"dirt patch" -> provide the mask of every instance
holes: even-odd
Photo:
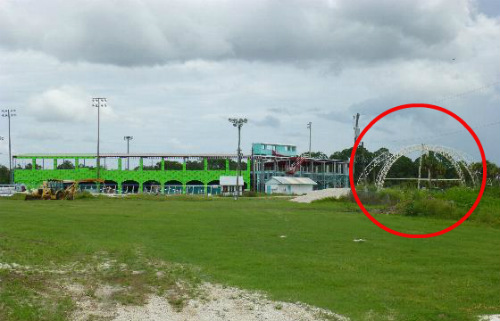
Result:
[[[351,191],[350,188],[329,188],[327,189],[319,190],[310,192],[304,195],[291,199],[291,201],[301,203],[310,203],[313,201],[322,199],[327,198],[338,198],[349,195]]]
[[[262,294],[224,286],[205,283],[200,287],[202,295],[197,298],[189,299],[181,310],[177,310],[170,304],[166,298],[154,295],[149,297],[147,304],[140,306],[116,306],[116,316],[111,320],[116,321],[181,321],[188,320],[211,321],[225,321],[229,320],[250,321],[270,320],[277,321],[292,321],[301,320],[305,321],[328,320],[348,321],[349,319],[327,310],[300,303],[292,303],[273,301],[268,299]]]
[[[202,283],[195,277],[191,267],[161,262],[152,262],[142,265],[142,269],[131,269],[125,264],[100,256],[89,261],[58,266],[40,267],[23,266],[15,263],[0,263],[0,267],[10,278],[23,279],[29,277],[31,288],[36,288],[39,295],[32,300],[22,303],[30,305],[34,303],[45,306],[52,302],[66,302],[59,314],[66,319],[76,321],[98,320],[127,321],[183,321],[187,320],[214,321],[232,320],[245,321],[257,321],[264,320],[283,321],[350,320],[327,310],[300,303],[281,302],[269,300],[264,294],[216,284]],[[32,287],[33,282],[39,285]]]

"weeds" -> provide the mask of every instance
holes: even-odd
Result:
[[[455,187],[445,190],[425,190],[403,189],[394,189],[388,188],[377,191],[373,189],[361,190],[357,192],[360,199],[364,205],[373,206],[382,206],[380,211],[387,214],[395,214],[418,217],[419,216],[443,219],[448,219],[457,220],[464,216],[474,203],[478,196],[478,190],[464,187]],[[500,188],[488,187],[485,191],[480,203],[469,220],[496,226],[500,226]],[[351,194],[348,199],[354,203],[354,198]],[[341,199],[338,202],[346,201]]]

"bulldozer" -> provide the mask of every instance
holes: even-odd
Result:
[[[26,200],[62,200],[64,199],[69,200],[73,200],[76,193],[78,189],[78,185],[82,183],[104,183],[104,180],[98,179],[87,179],[75,181],[73,180],[62,180],[52,179],[43,182],[42,186],[26,196]]]

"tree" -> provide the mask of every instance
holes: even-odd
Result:
[[[427,170],[427,176],[429,187],[430,188],[433,186],[431,181],[433,173],[436,179],[442,177],[446,172],[446,168],[443,163],[443,157],[436,155],[434,152],[430,151],[426,154],[422,155],[423,159],[422,160],[422,170]]]
[[[418,174],[418,166],[409,158],[405,156],[402,156],[395,162],[389,171],[387,176],[390,177],[394,177],[409,178],[416,177]]]
[[[364,146],[360,145],[357,149],[355,157],[354,168],[354,181],[357,181],[367,165],[372,161],[374,157],[374,153],[367,150]],[[345,149],[339,152],[334,152],[330,157],[330,159],[334,159],[343,161],[347,161],[350,159],[352,151],[352,146],[351,148]]]
[[[204,165],[203,160],[199,161],[186,161],[186,169],[191,170],[202,170],[204,169]]]
[[[182,163],[175,161],[170,161],[166,160],[165,163],[165,169],[168,170],[182,170],[183,166]]]
[[[496,164],[489,161],[486,161],[487,173],[487,178],[491,183],[500,184],[500,169]],[[477,163],[472,163],[470,166],[472,173],[477,175],[476,176],[480,179],[482,179],[483,171],[483,166],[482,162],[475,162]]]
[[[25,165],[24,169],[28,169],[28,170],[33,168],[32,163],[27,163],[29,164]],[[41,165],[37,164],[36,164],[35,168],[37,169],[41,169],[42,168]]]
[[[75,167],[73,163],[67,160],[66,160],[64,161],[63,162],[63,163],[57,166],[57,169],[75,169]]]
[[[320,151],[316,151],[318,152],[311,152],[311,156],[310,157],[308,152],[305,152],[303,153],[299,156],[305,157],[309,157],[317,159],[328,159],[328,156],[324,153]]]
[[[0,166],[0,184],[8,184],[10,181],[10,172],[8,167],[1,165]]]

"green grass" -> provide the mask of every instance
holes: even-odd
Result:
[[[42,266],[51,266],[85,261],[97,253],[106,253],[112,259],[127,263],[134,270],[147,269],[147,262],[153,260],[179,263],[199,268],[197,278],[267,292],[274,299],[304,302],[329,309],[357,320],[386,320],[392,317],[397,320],[475,320],[477,315],[500,313],[499,228],[469,221],[446,235],[429,239],[407,239],[388,234],[374,225],[353,206],[344,202],[322,202],[310,204],[298,204],[278,199],[173,199],[158,201],[139,199],[84,199],[72,201],[30,201],[0,200],[0,262]],[[0,320],[3,311],[22,311],[31,309],[20,300],[22,291],[32,292],[44,285],[9,281],[4,270],[0,276]],[[454,221],[380,214],[376,218],[392,228],[410,233],[426,233],[450,226]],[[61,316],[69,303],[61,297],[61,302],[53,303],[50,310],[38,310],[49,316],[45,318],[23,318],[27,320],[57,319],[51,315]],[[2,315],[9,320],[18,320],[9,312]],[[366,242],[352,242],[357,238],[364,238]]]

